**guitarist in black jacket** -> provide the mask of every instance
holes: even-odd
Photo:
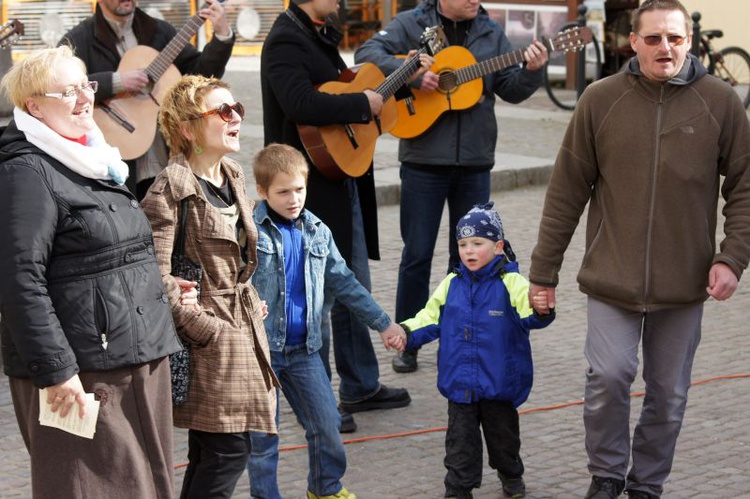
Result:
[[[99,88],[95,96],[95,103],[99,104],[124,91],[139,92],[150,83],[144,69],[117,71],[123,54],[136,45],[144,45],[160,51],[176,36],[177,30],[168,22],[154,18],[135,6],[136,0],[98,0],[95,13],[82,21],[63,36],[58,45],[67,44],[73,48],[76,56],[84,61],[89,72],[89,80],[98,82]],[[201,52],[188,43],[175,59],[174,64],[181,74],[197,74],[220,78],[231,55],[235,37],[224,12],[223,1],[207,0],[199,15],[213,24],[214,36]],[[158,131],[154,143],[146,154],[128,163],[131,169],[128,186],[141,200],[154,178],[166,164],[169,155]],[[145,68],[150,61],[144,61]]]

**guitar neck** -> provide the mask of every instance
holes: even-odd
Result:
[[[399,68],[386,78],[387,79],[374,90],[381,95],[384,101],[393,96],[397,90],[403,86],[407,81],[418,69],[420,65],[419,55],[427,52],[427,48],[423,48],[418,51],[416,55],[402,64]]]
[[[151,81],[154,82],[158,81],[195,34],[196,34],[205,21],[200,15],[196,14],[189,19],[186,25],[182,27],[178,33],[149,65],[145,70]]]
[[[453,71],[457,83],[460,84],[480,78],[488,74],[500,71],[510,66],[520,64],[524,62],[523,49],[517,49],[517,50]],[[439,79],[443,80],[443,74]]]

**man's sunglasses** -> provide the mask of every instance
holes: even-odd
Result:
[[[221,119],[226,122],[230,122],[235,111],[242,121],[245,115],[245,108],[240,102],[236,102],[233,106],[226,103],[221,104],[218,108],[201,113],[189,119],[192,120],[207,117],[214,114],[218,114]]]
[[[646,45],[651,46],[657,46],[661,44],[663,38],[666,38],[668,43],[670,47],[679,46],[683,44],[687,37],[678,35],[669,35],[665,36],[659,35],[648,35],[644,36],[640,35],[636,35],[643,40]]]

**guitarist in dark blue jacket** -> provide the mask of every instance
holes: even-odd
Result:
[[[490,190],[490,171],[494,165],[498,130],[494,110],[496,96],[510,103],[519,103],[533,94],[542,83],[542,68],[548,59],[547,50],[541,42],[535,41],[524,52],[525,64],[509,67],[501,71],[484,76],[482,96],[476,105],[461,111],[454,110],[444,113],[429,130],[412,139],[401,139],[399,147],[402,187],[400,215],[401,232],[404,245],[399,272],[396,298],[395,317],[398,322],[414,316],[428,299],[431,267],[444,205],[448,202],[450,234],[448,238],[449,252],[448,272],[459,263],[454,230],[459,218],[474,205],[488,201]],[[465,47],[478,62],[510,52],[513,48],[503,29],[481,6],[479,0],[422,0],[416,8],[400,13],[381,31],[361,46],[355,54],[355,63],[368,62],[378,65],[385,74],[391,74],[401,62],[394,56],[402,54],[418,41],[421,32],[426,26],[442,25],[450,45]],[[393,359],[393,368],[398,372],[411,372],[417,369],[417,354],[404,352]],[[412,83],[423,91],[434,91],[438,84],[438,75],[428,70],[422,78]]]
[[[178,31],[168,22],[154,18],[135,6],[135,0],[98,0],[95,13],[82,21],[63,36],[58,45],[66,44],[72,47],[76,55],[86,63],[90,81],[98,81],[98,90],[95,96],[95,103],[99,104],[122,92],[139,92],[149,85],[149,78],[144,70],[150,60],[144,62],[144,69],[117,70],[123,55],[137,45],[144,45],[161,52],[175,36]],[[231,55],[235,37],[226,17],[222,0],[206,0],[205,6],[200,10],[199,15],[213,24],[214,36],[201,52],[188,43],[172,62],[181,74],[196,74],[220,78]],[[159,132],[153,145],[143,156],[129,162],[131,171],[128,186],[141,200],[157,175],[166,165],[169,155]]]

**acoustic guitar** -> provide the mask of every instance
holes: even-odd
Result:
[[[342,71],[337,81],[327,82],[318,87],[319,91],[332,94],[359,93],[369,88],[383,96],[384,103],[380,116],[365,124],[341,124],[321,126],[297,125],[301,140],[315,167],[326,177],[333,180],[362,176],[367,172],[373,159],[376,141],[379,136],[390,131],[396,126],[397,114],[395,103],[391,98],[420,67],[419,55],[423,53],[434,55],[445,45],[445,35],[439,26],[426,28],[421,38],[420,47],[414,57],[405,61],[399,68],[386,78],[375,64],[365,63]]]
[[[525,49],[520,49],[478,63],[469,50],[460,46],[449,46],[436,55],[431,71],[439,76],[438,89],[429,93],[412,88],[413,96],[397,102],[397,124],[390,132],[396,137],[408,139],[416,137],[428,130],[441,115],[447,111],[468,109],[477,103],[482,95],[483,85],[482,76],[500,71],[510,66],[521,64],[524,60],[523,53]],[[542,36],[542,41],[550,53],[554,51],[577,51],[592,41],[592,31],[586,27],[578,27],[563,31],[550,40]]]
[[[25,31],[24,25],[18,19],[13,19],[0,26],[0,49],[6,48],[20,39],[20,37],[24,35]]]
[[[155,137],[160,103],[167,91],[181,76],[180,72],[172,63],[201,27],[205,21],[199,14],[194,14],[161,52],[147,46],[139,45],[128,50],[122,57],[117,71],[141,69],[147,64],[145,71],[148,76],[150,84],[140,92],[122,92],[95,106],[94,119],[101,130],[108,144],[118,148],[123,159],[128,160],[142,156],[151,146]],[[209,4],[204,4],[199,10],[206,8]],[[227,0],[215,0],[221,4]]]

